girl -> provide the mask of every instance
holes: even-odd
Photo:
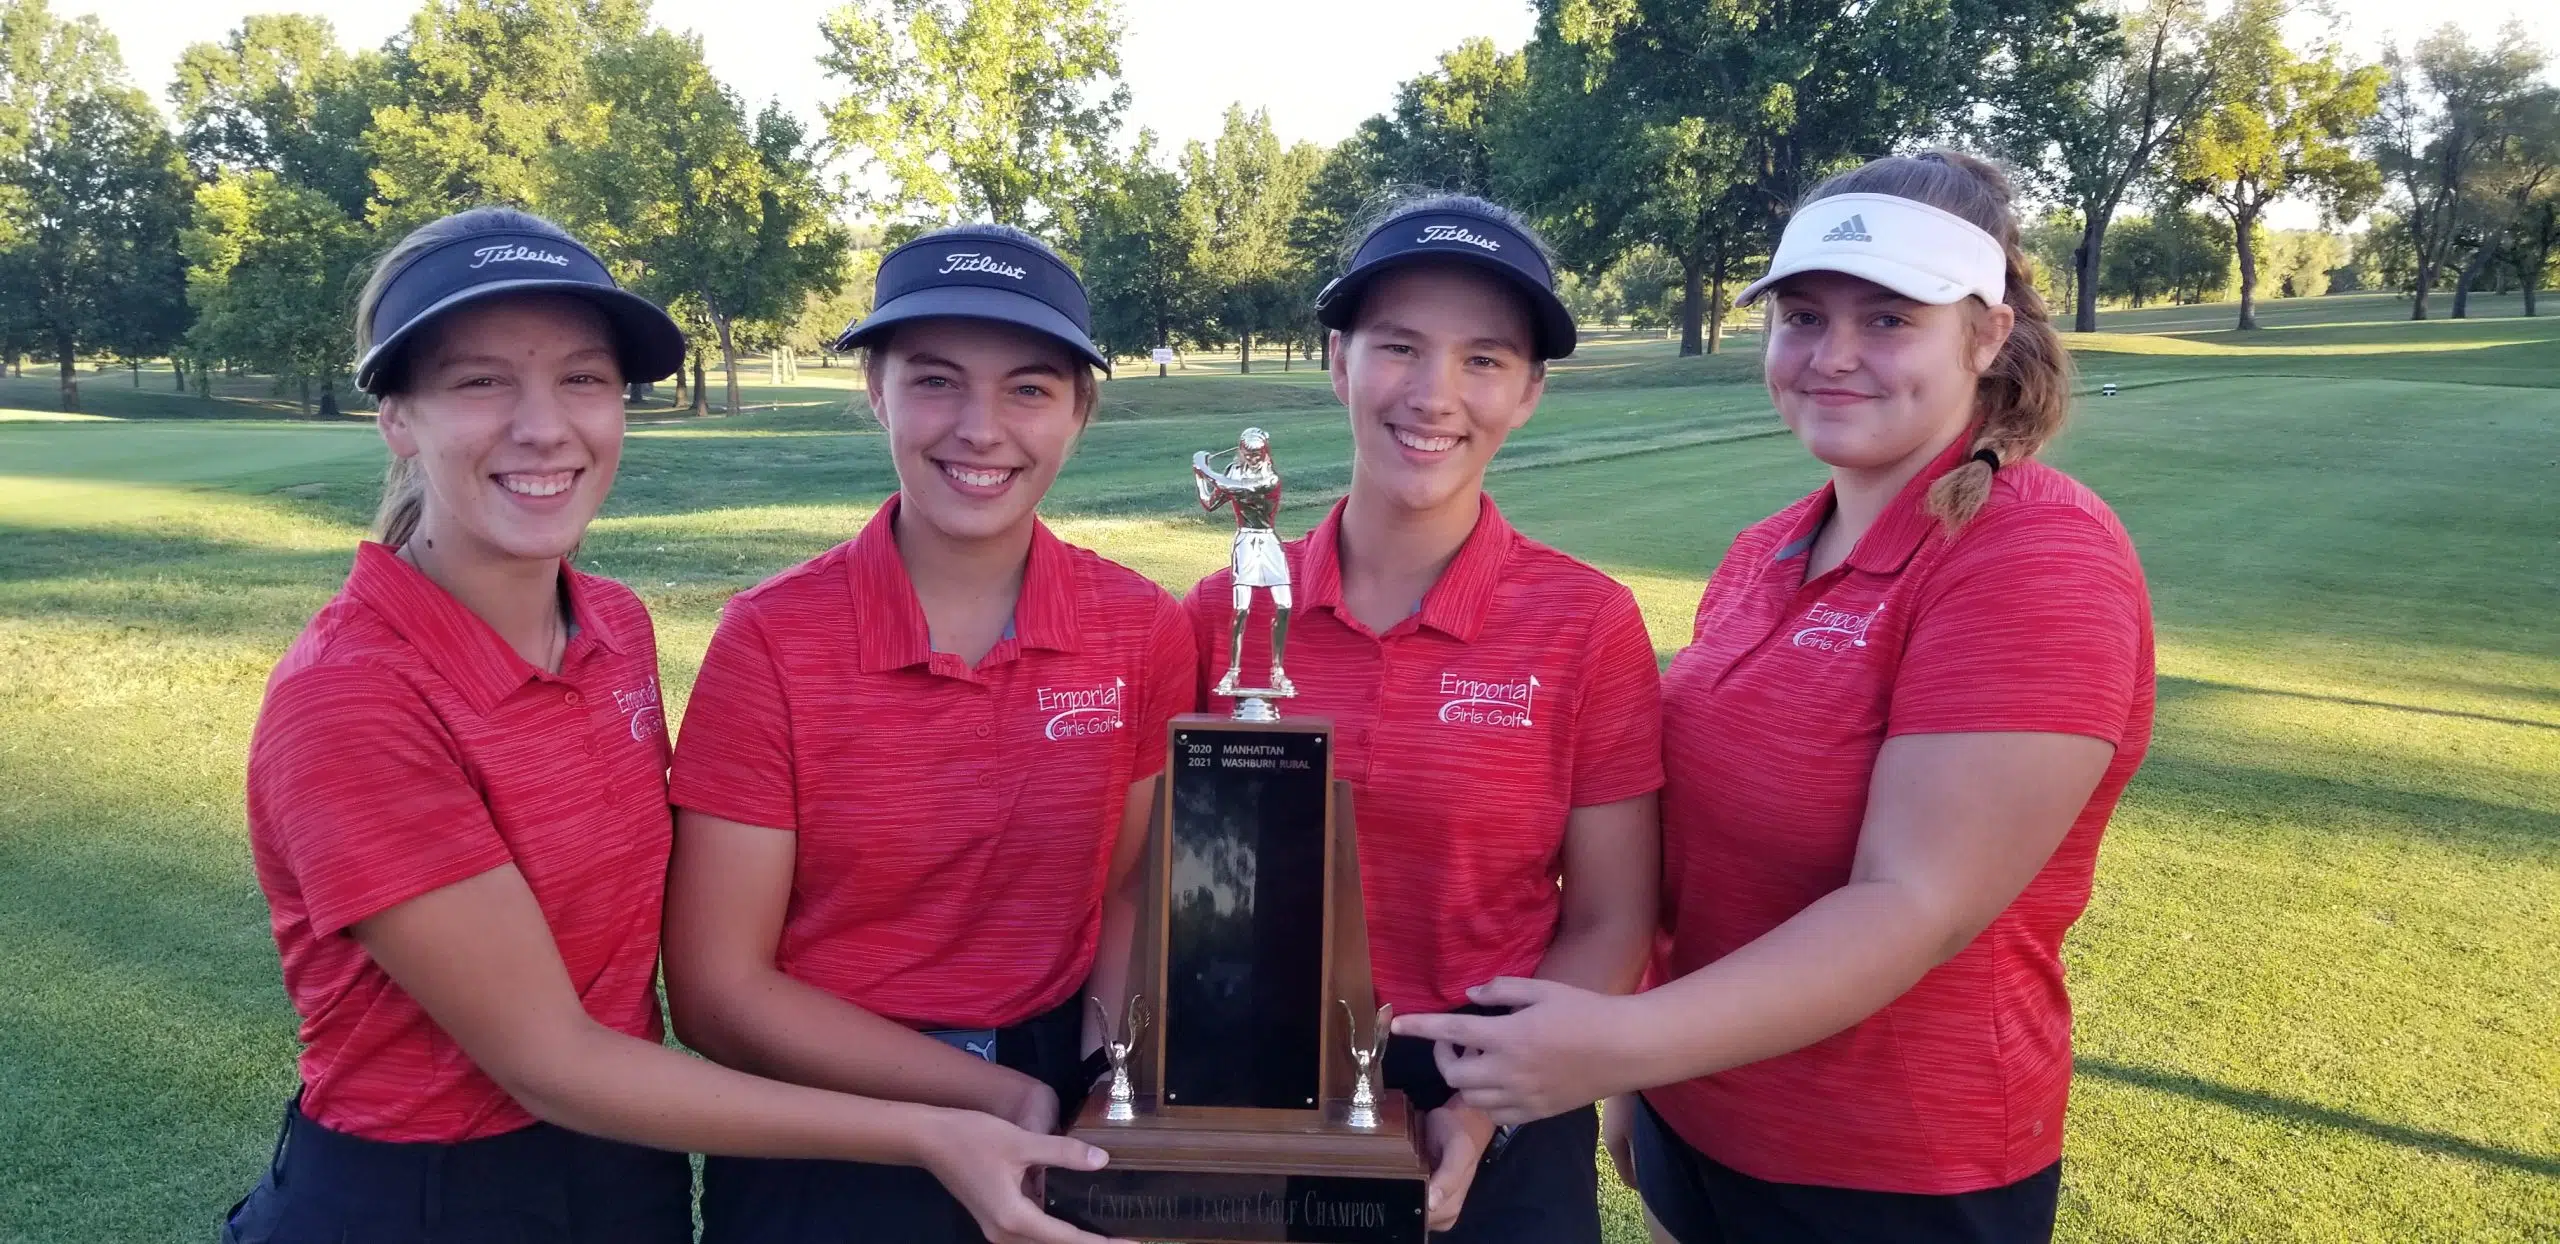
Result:
[[[598,259],[556,225],[513,209],[481,208],[423,225],[381,259],[359,299],[359,385],[378,398],[381,431],[394,456],[377,530],[340,593],[313,620],[273,672],[248,761],[248,825],[289,992],[302,1018],[302,1082],[265,1177],[227,1218],[229,1243],[518,1241],[672,1244],[691,1239],[688,1149],[923,1164],[990,1222],[1033,1225],[1006,1238],[1075,1241],[1022,1196],[1024,1174],[1040,1164],[1099,1166],[1100,1153],[978,1113],[867,1100],[755,1079],[664,1047],[655,997],[658,910],[669,845],[665,737],[651,620],[632,592],[566,562],[611,488],[624,433],[623,382],[666,376],[682,356],[682,335],[659,308],[617,288]]]
[[[1485,470],[1505,438],[1531,418],[1543,390],[1546,361],[1572,353],[1576,326],[1555,293],[1543,243],[1510,211],[1473,197],[1411,199],[1388,210],[1360,240],[1348,271],[1319,295],[1318,318],[1332,330],[1332,383],[1350,418],[1354,473],[1347,497],[1308,535],[1285,546],[1296,603],[1286,654],[1298,692],[1286,710],[1334,719],[1336,775],[1351,781],[1376,992],[1402,1015],[1467,1006],[1466,989],[1502,975],[1532,975],[1607,994],[1634,986],[1654,924],[1660,769],[1655,654],[1631,593],[1597,570],[1514,532],[1484,490]],[[1592,1110],[1500,1133],[1485,1112],[1450,1098],[1422,1041],[1390,1047],[1386,1079],[1424,1113],[1428,1225],[1463,1243],[1599,1241]],[[1239,593],[1223,570],[1191,591],[1203,697],[1216,697]],[[1243,667],[1249,680],[1270,663],[1269,594],[1259,594]]]
[[[1532,1118],[1638,1088],[1609,1110],[1613,1147],[1661,1223],[1681,1241],[2039,1241],[2052,1234],[2071,1053],[2060,941],[2087,902],[2101,831],[2148,745],[2153,707],[2152,637],[2146,587],[2132,544],[2105,503],[2035,457],[2064,420],[2068,365],[2022,257],[2006,179],[1971,156],[1942,152],[1878,160],[1823,184],[1789,222],[1769,273],[1742,296],[1770,299],[1766,381],[1782,419],[1831,474],[1826,487],[1740,534],[1705,590],[1692,639],[1665,676],[1665,940],[1651,993],[1615,999],[1544,982],[1500,981],[1473,996],[1520,1009],[1505,1018],[1423,1017],[1398,1029],[1473,1049],[1465,1058],[1440,1049],[1448,1080],[1499,1119]]]
[[[901,484],[856,538],[731,600],[705,659],[674,766],[679,822],[667,917],[669,1003],[683,1039],[725,1064],[809,1085],[988,1112],[1040,1133],[1068,1117],[1102,1065],[1090,999],[1120,1013],[1136,906],[1124,887],[1141,846],[1173,712],[1190,707],[1191,643],[1173,598],[1139,575],[1056,538],[1035,512],[1094,407],[1098,366],[1081,285],[1054,252],[1018,229],[971,225],[924,234],[883,259],[872,310],[836,346],[866,348],[869,395]],[[919,1172],[871,1163],[714,1160],[706,1167],[705,1240],[927,1243],[976,1239],[970,1211]]]

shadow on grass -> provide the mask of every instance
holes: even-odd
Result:
[[[235,582],[242,577],[288,583],[305,581],[313,567],[334,566],[331,580],[342,579],[354,550],[299,550],[189,536],[154,535],[89,528],[40,527],[0,522],[0,583],[62,578],[101,580],[183,577],[192,570],[218,572],[209,576]]]
[[[2184,817],[2226,833],[2272,832],[2288,836],[2321,834],[2418,838],[2479,850],[2542,857],[2560,856],[2560,814],[2492,801],[2270,769],[2262,765],[2224,764],[2157,746],[2134,781],[2139,798],[2155,813]]]
[[[2294,691],[2201,679],[2163,675],[2157,679],[2160,698],[2165,701],[2209,693],[2227,693],[2274,697],[2400,712],[2560,732],[2560,722],[2554,722],[2329,694]]]
[[[2351,1133],[2441,1156],[2551,1177],[2560,1177],[2560,1158],[2489,1145],[2444,1133],[2392,1123],[2306,1101],[2170,1071],[2082,1056],[2075,1058],[2074,1073],[2138,1088],[2177,1095],[2249,1114]]]

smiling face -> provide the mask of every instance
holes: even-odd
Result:
[[[1836,469],[1884,473],[1935,455],[1961,434],[1974,418],[1977,381],[1997,356],[2014,320],[2011,307],[1984,308],[1974,299],[1947,305],[1922,304],[1862,278],[1831,272],[1807,272],[1784,280],[1772,294],[1764,371],[1772,399],[1786,424],[1816,457]]]
[[[875,351],[869,390],[872,407],[886,430],[902,496],[901,520],[919,519],[950,540],[966,542],[1002,537],[1025,528],[1069,455],[1086,415],[1076,376],[1084,365],[1064,344],[1037,332],[988,321],[942,317],[901,325]]]
[[[425,477],[424,502],[415,536],[446,553],[499,559],[554,560],[574,550],[611,489],[624,434],[623,380],[605,317],[584,300],[552,295],[525,295],[471,305],[447,314],[412,352],[404,391],[381,398],[380,431],[396,455],[414,460]]]
[[[1474,499],[1489,463],[1509,433],[1529,420],[1543,391],[1544,369],[1534,356],[1532,316],[1508,284],[1465,265],[1441,263],[1403,268],[1380,277],[1362,298],[1353,328],[1337,335],[1332,355],[1333,389],[1348,409],[1354,444],[1354,489],[1412,512],[1427,512]]]

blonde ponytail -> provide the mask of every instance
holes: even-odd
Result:
[[[1978,456],[1987,453],[2004,467],[2033,457],[2060,432],[2068,413],[2073,369],[2023,252],[2011,183],[1996,165],[1958,150],[1936,149],[1914,155],[1881,158],[1823,182],[1803,203],[1845,193],[1887,194],[1932,205],[1976,224],[2001,242],[2006,258],[2005,303],[2013,310],[2014,324],[2007,341],[1977,384],[1975,437],[1968,448],[1973,457],[1935,482],[1925,505],[1950,536],[1971,519],[1987,499],[1997,470]]]

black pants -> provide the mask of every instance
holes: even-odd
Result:
[[[270,1166],[258,1185],[227,1215],[222,1244],[688,1244],[691,1239],[691,1174],[687,1157],[585,1136],[543,1123],[486,1139],[448,1144],[373,1142],[324,1128],[300,1114],[297,1103],[289,1105]]]
[[[1601,1244],[1597,1175],[1598,1118],[1595,1108],[1587,1107],[1518,1127],[1501,1150],[1490,1152],[1481,1162],[1454,1229],[1432,1237],[1434,1244]]]
[[[1433,1237],[1434,1244],[1601,1244],[1596,1156],[1598,1125],[1596,1109],[1587,1107],[1522,1126],[1483,1158],[1454,1228]],[[1417,1038],[1392,1037],[1382,1067],[1384,1084],[1405,1093],[1417,1113],[1439,1106],[1453,1096],[1438,1070],[1431,1043]],[[1468,1004],[1455,1009],[1455,1014],[1506,1015],[1509,1010]]]
[[[929,1171],[911,1167],[842,1161],[710,1157],[705,1161],[702,1203],[703,1244],[981,1244],[983,1237],[970,1214]],[[1072,1121],[1088,1089],[1081,1050],[1083,997],[1079,995],[1051,1011],[998,1032],[996,1062],[1046,1082],[1058,1093],[1062,1121]]]
[[[1671,1130],[1648,1105],[1640,1105],[1631,1138],[1639,1190],[1653,1217],[1681,1244],[2046,1244],[2053,1236],[2060,1180],[2060,1162],[2010,1185],[1973,1192],[1948,1195],[1907,1194],[1762,1181],[1710,1160]]]

